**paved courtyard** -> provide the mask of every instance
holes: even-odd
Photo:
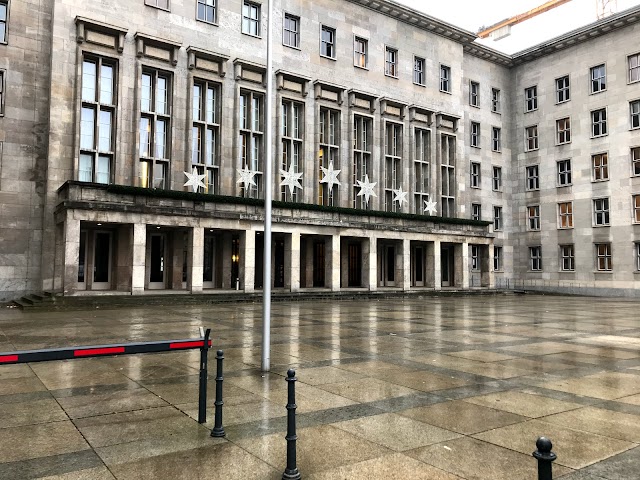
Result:
[[[272,374],[260,374],[261,304],[162,307],[42,313],[0,309],[0,351],[197,337],[199,325],[212,327],[214,347],[224,349],[226,358],[224,423],[227,439],[210,438],[214,409],[209,409],[207,426],[197,424],[198,351],[0,366],[0,479],[280,479],[285,466],[286,369],[297,368],[298,464],[304,479],[414,479],[437,480],[470,479],[537,479],[533,452],[538,435],[551,437],[558,457],[553,473],[569,480],[640,479],[640,302],[604,299],[505,295],[273,304]],[[213,407],[214,371],[210,371],[209,403]]]

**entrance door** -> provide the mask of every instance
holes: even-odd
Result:
[[[382,245],[382,256],[380,264],[381,266],[379,278],[379,286],[395,286],[395,246],[391,245]]]
[[[362,287],[362,249],[360,243],[350,243],[348,246],[348,287]]]
[[[274,264],[274,288],[283,288],[285,285],[285,245],[283,239],[275,239]]]
[[[204,254],[203,277],[203,288],[215,288],[215,237],[213,236],[205,235],[204,242]]]
[[[423,287],[425,284],[425,250],[423,246],[414,246],[412,250],[412,286],[419,287]]]
[[[111,232],[99,232],[95,232],[94,243],[94,267],[92,289],[97,290],[107,290],[111,289],[110,276],[112,241],[112,236]]]
[[[86,270],[87,262],[87,247],[88,231],[81,231],[80,234],[79,259],[78,260],[78,290],[86,290],[86,278],[87,274]]]
[[[453,270],[453,247],[441,247],[441,285],[444,287],[449,287],[454,285]]]
[[[166,264],[165,260],[166,254],[166,235],[162,233],[152,233],[150,236],[150,261],[149,282],[148,289],[165,289],[165,276]]]
[[[325,287],[325,241],[314,242],[313,249],[314,249],[313,268],[313,287]]]

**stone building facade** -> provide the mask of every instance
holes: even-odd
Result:
[[[267,3],[243,0],[159,0],[80,2],[0,0],[6,7],[4,43],[0,43],[2,83],[0,200],[1,206],[0,299],[46,289],[67,295],[138,294],[159,291],[210,293],[233,290],[251,292],[262,287],[264,188],[273,191],[272,286],[286,290],[491,288],[519,282],[534,288],[589,288],[595,292],[633,293],[639,268],[640,204],[631,208],[638,171],[629,169],[639,133],[629,126],[634,117],[633,36],[639,30],[638,8],[511,57],[476,44],[474,34],[388,1],[371,2],[364,0],[274,1],[273,178],[264,179]],[[608,225],[592,226],[591,202],[609,197]],[[594,182],[587,165],[598,153],[600,174],[605,151],[611,174]],[[570,76],[570,99],[554,102],[559,70]],[[572,200],[572,225],[559,229],[557,208]],[[571,160],[570,185],[553,182],[562,161]],[[570,141],[556,142],[556,127],[563,118],[570,118]],[[592,117],[608,132],[590,136],[592,113],[604,108],[607,119]],[[586,87],[601,81],[599,64],[606,65],[603,91],[585,95]],[[539,188],[527,188],[529,166],[539,165]],[[536,148],[525,147],[523,135],[537,125]],[[563,269],[568,244],[574,247],[573,270]],[[626,151],[627,177],[617,166]],[[604,219],[604,203],[598,202],[598,219]],[[197,190],[183,186],[189,177]]]

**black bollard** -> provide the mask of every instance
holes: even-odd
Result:
[[[296,371],[292,369],[287,371],[288,393],[288,403],[286,407],[288,412],[287,425],[287,435],[285,438],[287,442],[287,466],[281,480],[301,480],[301,475],[296,464],[296,443],[297,439],[296,430],[296,410],[297,406],[295,402],[295,383],[297,380],[295,377]]]
[[[206,412],[207,394],[208,362],[209,336],[212,329],[207,329],[205,332],[203,339],[204,339],[203,346],[200,350],[201,355],[200,360],[199,387],[199,401],[198,422],[202,424],[206,423]]]
[[[222,408],[224,403],[223,400],[223,362],[224,358],[222,350],[218,350],[216,355],[217,365],[216,388],[215,411],[215,418],[214,427],[211,432],[211,437],[225,437],[225,432],[222,423]]]
[[[532,454],[538,461],[538,480],[553,480],[552,469],[552,462],[556,460],[557,456],[551,451],[553,446],[551,441],[545,437],[538,437],[536,444],[537,450]]]

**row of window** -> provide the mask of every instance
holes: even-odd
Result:
[[[589,93],[596,94],[605,91],[607,86],[606,64],[601,64],[590,68]],[[571,97],[570,75],[564,75],[555,79],[555,103],[560,104],[570,101]],[[627,80],[628,84],[640,82],[640,52],[627,56]],[[524,88],[524,112],[526,113],[534,111],[538,109],[538,87],[536,85]]]
[[[481,188],[481,163],[477,162],[471,162],[470,171],[470,184],[471,188]],[[497,166],[492,166],[492,190],[497,192],[502,191],[502,168]]]
[[[613,262],[612,247],[611,243],[606,242],[604,243],[595,243],[593,260],[595,261],[595,270],[601,272],[611,272],[613,269]],[[564,245],[559,245],[558,259],[561,272],[571,272],[575,271],[576,262],[575,255],[575,248],[574,244],[568,244]],[[543,270],[542,246],[532,246],[527,249],[529,249],[529,270],[535,272]],[[640,242],[635,242],[633,246],[633,261],[635,270],[640,272]],[[495,253],[494,255],[494,264],[495,262]]]

